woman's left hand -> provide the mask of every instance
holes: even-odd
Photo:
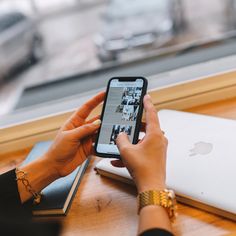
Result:
[[[76,111],[61,128],[58,133],[55,139],[48,152],[43,157],[48,164],[50,168],[58,178],[65,176],[69,174],[80,165],[84,162],[87,157],[92,154],[93,150],[92,144],[94,135],[100,126],[101,121],[100,121],[98,116],[88,121],[85,121],[93,109],[101,103],[104,99],[105,93],[101,92],[83,105],[83,106]]]

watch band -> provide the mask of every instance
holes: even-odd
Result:
[[[142,208],[149,205],[156,205],[164,207],[167,211],[168,215],[171,220],[174,220],[176,216],[177,205],[174,192],[173,190],[171,190],[165,189],[161,191],[157,190],[152,190],[146,191],[139,193],[138,198],[138,214]]]

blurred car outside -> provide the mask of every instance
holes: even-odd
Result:
[[[147,0],[149,1],[141,0],[110,0],[105,13],[103,16],[103,29],[95,38],[95,42],[97,50],[97,57],[103,62],[117,59],[120,52],[140,47],[151,45],[155,43],[159,47],[171,40],[176,33],[184,27],[184,20],[183,11],[181,3],[181,0]]]
[[[28,62],[32,64],[42,59],[44,55],[43,43],[43,39],[37,28],[37,24],[36,20],[20,12],[16,11],[10,12],[0,12],[0,80],[5,78],[12,70]]]

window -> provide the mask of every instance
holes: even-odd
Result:
[[[206,1],[184,0],[149,0],[54,0],[50,1],[40,0],[0,0],[0,121],[7,119],[12,122],[21,116],[21,120],[30,118],[29,113],[43,115],[39,111],[47,110],[43,114],[49,114],[74,108],[80,97],[95,93],[105,87],[107,81],[111,76],[141,75],[148,78],[150,82],[150,87],[167,85],[193,79],[198,72],[189,73],[187,78],[180,78],[176,75],[165,78],[156,75],[196,64],[210,61],[232,56],[236,53],[235,29],[236,25],[235,10],[235,0],[212,0]],[[222,63],[220,67],[214,69],[232,69],[234,65]],[[205,74],[212,73],[212,69],[204,70]],[[27,23],[14,28],[23,20]],[[154,76],[157,81],[153,82]],[[12,30],[7,30],[10,26]]]

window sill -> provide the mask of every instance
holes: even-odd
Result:
[[[231,98],[235,97],[236,91],[236,71],[229,71],[224,73],[202,78],[198,78],[187,82],[179,83],[175,85],[161,87],[161,88],[149,90],[149,92],[157,109],[168,108],[168,109],[185,110],[193,107]],[[0,134],[0,154],[19,150],[20,149],[31,147],[39,141],[52,139],[64,121],[70,116],[74,109],[64,112],[42,117],[37,119],[30,120],[9,126],[1,127]],[[89,96],[80,97],[80,103],[83,103]],[[100,112],[101,106],[92,113],[92,115],[98,114]]]

